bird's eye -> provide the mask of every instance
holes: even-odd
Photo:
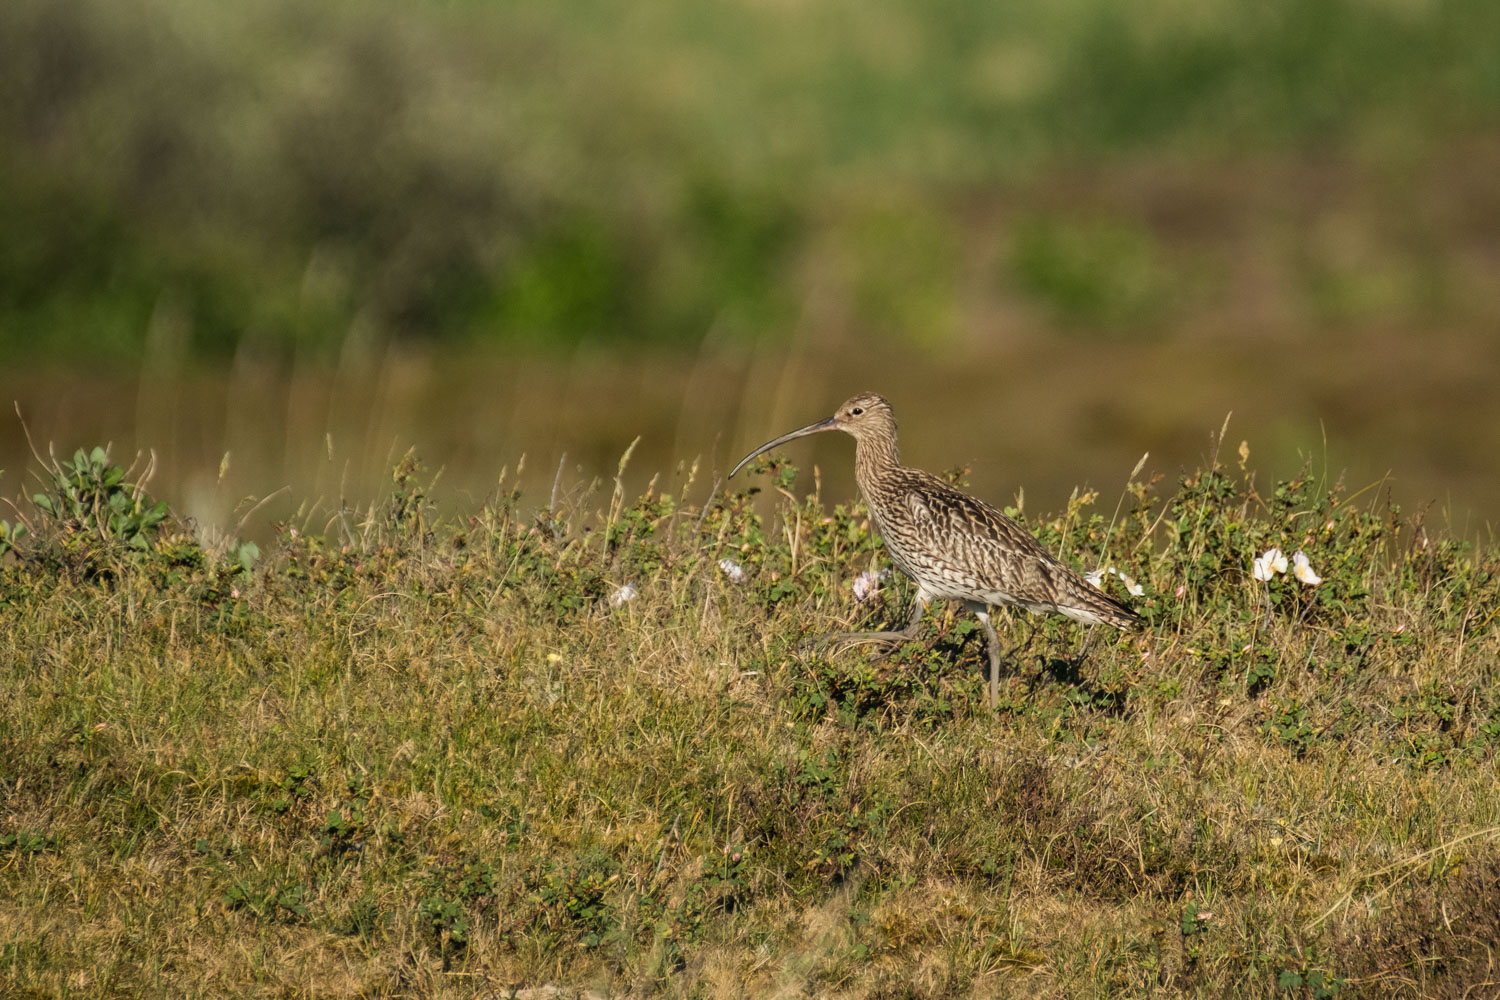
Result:
[[[859,407],[852,408],[851,414],[857,416],[863,414],[863,409]]]

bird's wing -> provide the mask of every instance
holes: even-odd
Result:
[[[1039,557],[1051,560],[1050,556],[1030,532],[999,510],[933,477],[924,476],[922,481],[907,485],[905,500],[919,534],[927,544],[938,546],[946,539],[964,538],[974,544],[1015,553],[1017,557]]]
[[[1088,584],[1081,576],[1055,559],[1028,530],[999,510],[927,474],[909,470],[898,486],[914,537],[913,559],[942,567],[940,573],[958,592],[995,603],[1017,604],[1034,611],[1055,611],[1085,622],[1106,622],[1124,628],[1138,620],[1132,611]]]
[[[904,499],[914,521],[923,532],[929,532],[936,529],[937,522],[931,507],[919,491],[913,490],[906,493]]]
[[[904,505],[911,516],[914,548],[911,556],[941,567],[941,576],[959,592],[999,603],[1034,599],[1047,602],[1053,568],[1061,569],[1031,534],[1005,514],[935,478],[923,474],[904,485]]]

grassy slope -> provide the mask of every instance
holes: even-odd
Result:
[[[0,981],[7,996],[490,996],[552,983],[614,996],[1053,996],[1478,996],[1499,980],[1487,947],[1500,935],[1496,557],[1423,530],[1380,505],[1300,480],[1260,492],[1235,470],[1198,474],[1173,492],[1138,482],[1114,524],[1087,498],[1033,529],[1082,564],[1100,552],[1144,585],[1142,635],[1101,634],[1081,667],[1064,660],[1080,637],[1057,623],[1012,628],[1018,677],[998,715],[982,709],[982,637],[951,611],[931,614],[926,637],[887,660],[798,653],[799,639],[853,621],[899,620],[906,592],[899,582],[856,606],[850,578],[884,560],[860,510],[798,497],[786,468],[772,472],[784,495],[765,519],[745,495],[721,493],[706,512],[682,501],[705,490],[690,480],[639,499],[577,497],[538,517],[516,495],[500,495],[471,519],[438,517],[407,468],[387,503],[363,517],[292,531],[248,573],[168,527],[143,531],[144,553],[99,540],[141,529],[90,512],[123,490],[94,470],[76,521],[28,513],[36,532],[0,565],[0,777],[7,802],[0,825]],[[1270,544],[1309,552],[1325,583],[1252,582],[1250,557]],[[639,595],[615,609],[607,598],[628,581]],[[732,582],[719,559],[737,559],[749,579]]]

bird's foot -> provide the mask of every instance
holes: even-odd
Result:
[[[1028,681],[1017,673],[1011,673],[997,678],[994,684],[986,683],[984,692],[986,710],[993,713],[1003,709],[1014,709],[1023,703],[1030,688]]]

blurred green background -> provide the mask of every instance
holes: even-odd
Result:
[[[562,463],[566,482],[614,474],[616,459],[638,434],[638,481],[701,456],[701,482],[768,436],[827,414],[847,394],[873,387],[896,403],[907,460],[933,469],[972,462],[978,492],[1056,509],[1076,482],[1116,489],[1143,451],[1166,473],[1196,462],[1231,409],[1230,444],[1247,437],[1263,471],[1289,471],[1306,455],[1360,486],[1393,472],[1398,498],[1436,507],[1471,532],[1500,507],[1500,5],[1491,0],[1062,0],[1041,4],[908,0],[415,1],[403,4],[172,0],[9,0],[0,9],[0,390],[18,403],[38,448],[114,441],[116,458],[156,450],[155,492],[209,523],[233,524],[246,496],[289,489],[256,517],[282,516],[299,501],[366,503],[408,444],[444,473],[444,489],[477,500],[526,455],[522,480],[540,504]],[[836,490],[850,489],[848,442],[813,440],[797,456]],[[20,419],[0,417],[0,492],[18,493],[27,453]]]

